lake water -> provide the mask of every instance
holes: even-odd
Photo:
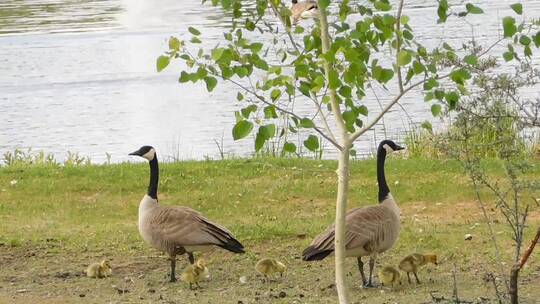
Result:
[[[210,95],[202,85],[179,85],[177,79],[181,67],[170,68],[160,74],[155,71],[155,59],[166,49],[168,36],[188,37],[186,29],[189,25],[199,28],[212,47],[222,38],[222,26],[227,26],[229,19],[220,10],[201,4],[199,0],[1,0],[0,6],[0,154],[17,149],[31,148],[53,153],[60,159],[66,156],[67,151],[78,152],[96,162],[103,162],[109,152],[113,162],[128,160],[127,154],[145,143],[158,147],[160,155],[189,159],[215,158],[220,153],[215,141],[222,142],[225,153],[236,155],[247,155],[253,152],[253,141],[248,138],[234,143],[231,134],[235,111],[239,108],[234,87],[221,85]],[[471,24],[475,26],[475,37],[480,44],[495,41],[500,35],[501,17],[511,13],[507,6],[516,1],[472,1],[485,9],[487,14],[468,19],[470,24],[453,18],[443,27],[436,27],[436,1],[406,1],[404,13],[410,16],[417,37],[428,46],[439,45],[443,36],[456,46],[472,37]],[[399,137],[410,125],[432,119],[429,109],[418,93],[413,93],[403,100],[402,107],[396,107],[383,123],[362,137],[355,146],[359,152],[368,153],[373,150],[375,142],[385,137]],[[527,17],[540,17],[540,1],[522,1]],[[377,113],[380,106],[375,98],[365,100],[371,113]],[[383,105],[389,97],[379,96]],[[537,94],[534,89],[525,94]],[[325,156],[333,157],[329,151]]]

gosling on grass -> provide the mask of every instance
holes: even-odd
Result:
[[[281,262],[275,259],[272,259],[267,258],[263,259],[260,259],[255,266],[255,270],[259,273],[265,276],[265,280],[271,275],[275,273],[279,273],[282,278],[283,274],[287,269],[286,265],[285,265]]]
[[[397,286],[395,285],[401,285],[401,278],[399,270],[392,266],[384,266],[378,273],[379,280],[382,286],[394,288]]]
[[[413,253],[413,254],[406,256],[399,264],[399,269],[407,273],[408,282],[411,283],[410,273],[412,272],[414,275],[418,284],[420,284],[420,280],[418,279],[417,272],[418,268],[427,264],[428,263],[433,263],[434,265],[438,265],[437,260],[437,255],[433,254],[428,254],[424,255],[424,254]]]
[[[189,283],[190,289],[193,289],[193,284],[200,288],[199,282],[209,277],[209,271],[204,260],[199,258],[195,263],[190,265],[185,269],[181,275],[181,280],[187,283]]]
[[[86,268],[86,273],[87,277],[94,278],[104,278],[112,275],[112,268],[110,264],[107,260],[104,260],[100,263],[94,263],[88,266],[87,270]]]

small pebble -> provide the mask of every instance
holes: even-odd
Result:
[[[473,237],[472,234],[466,234],[464,237],[465,240],[472,240]]]
[[[79,294],[79,297],[83,298],[83,297],[87,296],[84,294]]]
[[[286,292],[282,291],[279,293],[279,297],[281,298],[285,298],[287,296]]]

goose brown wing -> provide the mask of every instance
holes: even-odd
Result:
[[[381,242],[386,238],[388,233],[385,229],[392,220],[392,218],[387,210],[378,206],[369,206],[371,207],[358,208],[351,210],[346,216],[346,226],[345,245],[347,250],[362,247],[369,251],[373,250]],[[334,250],[335,226],[331,225],[326,231],[315,238],[311,245],[319,250]]]
[[[150,223],[152,230],[159,234],[162,238],[171,243],[177,244],[180,246],[215,245],[219,246],[234,252],[243,252],[243,246],[237,241],[229,230],[222,226],[212,222],[198,212],[188,207],[166,207],[160,209],[152,218]]]

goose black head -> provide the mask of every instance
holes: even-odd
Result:
[[[385,150],[387,154],[389,154],[395,151],[397,151],[405,149],[405,148],[398,145],[396,143],[391,140],[384,140],[379,144],[379,148],[378,150],[384,149]]]
[[[128,154],[142,157],[150,161],[155,158],[155,149],[151,146],[142,146],[141,148],[136,151]]]

